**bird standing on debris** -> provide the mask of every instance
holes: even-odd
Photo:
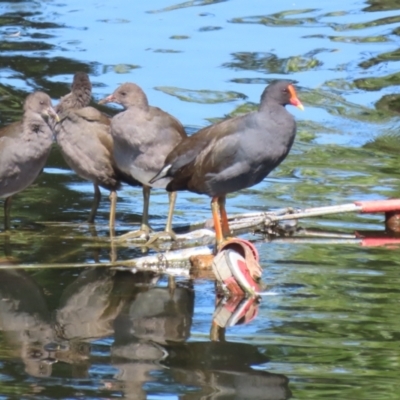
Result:
[[[0,197],[5,197],[4,210],[4,224],[6,231],[10,226],[9,218],[10,216],[11,196],[23,190],[33,183],[42,170],[46,162],[50,152],[53,141],[53,132],[52,128],[58,117],[52,106],[50,97],[46,94],[42,92],[36,92],[27,96],[24,105],[24,111],[22,121],[15,122],[5,127],[0,130]]]
[[[228,219],[225,208],[225,200],[227,194],[252,186],[260,182],[285,159],[291,149],[296,133],[296,124],[292,115],[286,110],[285,106],[291,104],[303,110],[302,104],[298,99],[293,85],[288,81],[279,80],[272,83],[265,89],[261,97],[261,102],[257,111],[216,123],[199,131],[181,142],[167,157],[164,166],[149,183],[153,183],[168,177],[172,178],[166,187],[168,191],[173,191],[187,190],[212,197],[211,204],[217,243],[219,246],[230,233]]]
[[[101,198],[100,186],[110,191],[110,201],[111,199],[109,222],[110,231],[114,230],[116,209],[117,191],[120,187],[122,181],[136,187],[139,183],[121,171],[115,163],[113,153],[113,141],[110,131],[110,119],[95,108],[88,106],[91,98],[91,85],[88,75],[83,72],[77,72],[74,76],[71,92],[62,98],[56,108],[60,111],[60,122],[55,126],[56,139],[65,160],[72,170],[83,178],[93,182],[94,188],[94,200],[88,221],[93,224]]]
[[[165,188],[170,179],[161,179],[154,183],[149,182],[164,164],[165,158],[180,141],[187,136],[181,123],[175,118],[159,108],[150,106],[146,95],[140,87],[132,83],[125,83],[116,89],[112,95],[100,100],[100,104],[114,102],[122,105],[126,110],[113,117],[111,124],[111,131],[114,141],[114,157],[119,168],[143,184],[143,196],[144,200],[142,222],[140,231],[132,232],[132,236],[148,236],[151,230],[148,221],[149,200],[151,188]],[[177,194],[172,193],[169,200],[170,204],[167,222],[164,232],[154,235],[147,244],[151,243],[164,234],[174,238],[175,234],[172,230],[172,218]]]

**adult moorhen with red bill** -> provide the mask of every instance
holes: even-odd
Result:
[[[292,115],[286,110],[285,106],[291,104],[299,108],[304,109],[293,86],[289,81],[280,80],[272,83],[264,90],[258,110],[214,124],[199,131],[181,142],[167,157],[164,166],[150,182],[151,184],[167,177],[173,178],[165,188],[169,191],[187,190],[212,197],[211,204],[217,243],[219,246],[230,233],[229,225],[225,207],[225,199],[227,194],[252,186],[260,182],[286,158],[293,144],[296,132],[296,124]]]

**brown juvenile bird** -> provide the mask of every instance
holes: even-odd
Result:
[[[140,87],[132,83],[125,83],[113,91],[115,92],[98,103],[114,102],[122,105],[126,109],[112,118],[111,131],[114,141],[114,155],[116,163],[120,169],[142,183],[144,200],[142,222],[140,230],[132,233],[133,236],[148,236],[151,230],[148,221],[149,200],[151,187],[165,188],[171,178],[162,179],[153,184],[149,181],[157,173],[164,164],[165,158],[178,143],[187,136],[181,123],[175,118],[159,108],[150,106],[147,97]],[[154,236],[147,244],[153,242],[162,235],[168,234],[171,238],[175,237],[172,227],[172,218],[177,194],[173,193],[170,196],[170,207],[165,231]]]
[[[4,224],[6,231],[10,226],[10,215],[11,197],[32,184],[42,170],[48,158],[53,142],[53,133],[52,128],[58,116],[52,106],[50,97],[46,94],[42,92],[36,92],[27,96],[23,108],[24,111],[22,121],[15,122],[5,127],[0,130],[0,197],[5,197],[4,210]]]
[[[269,85],[263,92],[260,105],[257,111],[219,122],[203,129],[183,141],[167,156],[164,166],[150,182],[155,182],[166,177],[172,178],[166,188],[170,192],[186,190],[212,197],[211,204],[217,243],[219,246],[230,233],[228,219],[225,208],[225,200],[227,194],[252,186],[260,182],[285,159],[291,149],[296,133],[296,124],[292,115],[286,110],[285,105],[292,104],[303,110],[302,105],[298,99],[294,88],[290,82],[279,80]]]
[[[67,163],[79,176],[92,182],[94,186],[94,202],[88,220],[93,223],[101,198],[100,186],[110,191],[110,210],[109,223],[110,231],[113,231],[115,224],[115,214],[117,195],[116,191],[121,187],[121,181],[135,186],[140,184],[124,173],[116,166],[113,155],[113,141],[110,131],[110,119],[93,107],[88,107],[91,97],[91,83],[86,73],[78,72],[74,77],[71,93],[63,97],[57,107],[60,111],[60,122],[55,126],[56,139],[64,158]]]
[[[79,109],[88,106],[91,100],[92,90],[92,86],[88,75],[84,72],[79,71],[74,74],[73,81],[71,87],[71,92],[61,98],[59,102],[55,107],[56,112],[60,114],[65,111],[72,109]]]

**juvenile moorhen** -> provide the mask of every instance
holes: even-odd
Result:
[[[159,108],[150,106],[146,95],[140,87],[132,83],[124,83],[109,96],[103,99],[98,103],[116,102],[126,109],[112,118],[111,131],[114,141],[114,157],[119,168],[143,184],[143,196],[144,200],[142,222],[140,231],[132,232],[132,236],[148,236],[151,230],[148,223],[148,216],[150,192],[151,188],[165,188],[171,178],[161,179],[153,184],[149,181],[157,173],[164,164],[165,158],[180,141],[187,136],[181,123],[175,118]],[[172,238],[176,237],[172,229],[172,219],[176,197],[176,193],[171,193],[169,199],[170,207],[165,231],[154,235],[147,244],[151,243],[161,236],[166,234]]]
[[[110,132],[110,119],[99,111],[92,107],[88,107],[91,97],[91,85],[88,75],[83,72],[77,72],[74,76],[71,92],[62,98],[56,108],[62,110],[60,114],[60,121],[55,128],[56,139],[62,154],[67,163],[79,176],[92,182],[94,186],[94,200],[88,221],[93,224],[101,198],[100,186],[110,191],[110,210],[109,223],[110,231],[114,231],[116,209],[117,191],[120,187],[122,181],[136,187],[139,183],[126,174],[119,170],[114,161],[113,152],[113,141]]]
[[[53,132],[52,128],[58,116],[52,106],[50,97],[46,94],[42,92],[36,92],[27,96],[23,108],[24,111],[22,120],[13,123],[1,129],[0,130],[0,197],[5,197],[4,210],[4,226],[6,230],[10,228],[10,216],[11,196],[23,190],[27,187],[32,184],[42,170],[46,162],[50,152],[53,141]]]
[[[302,104],[298,99],[294,88],[289,81],[278,80],[272,83],[264,90],[258,110],[214,124],[201,130],[184,140],[167,156],[164,166],[149,183],[156,183],[159,179],[172,178],[165,189],[171,192],[186,190],[212,197],[211,206],[216,234],[217,246],[231,233],[225,208],[225,200],[227,194],[252,186],[260,182],[285,159],[291,149],[296,133],[296,124],[292,115],[285,109],[285,105],[292,104],[303,110]]]
[[[92,86],[88,75],[84,72],[79,71],[74,74],[73,81],[71,87],[71,92],[64,96],[60,98],[59,103],[55,107],[57,114],[61,114],[63,112],[67,110],[74,109],[79,109],[88,106],[91,100],[92,90]]]

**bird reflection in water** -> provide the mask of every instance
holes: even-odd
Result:
[[[46,349],[46,344],[53,342],[55,338],[51,323],[51,315],[47,307],[42,290],[30,276],[25,271],[10,269],[1,269],[0,274],[0,331],[4,333],[4,340],[8,345],[2,347],[4,352],[12,359],[19,358],[24,365],[26,374],[36,377],[49,377],[52,373],[52,365],[56,360],[52,352]]]
[[[136,298],[126,305],[114,322],[115,334],[115,340],[111,352],[113,365],[118,368],[120,372],[115,376],[119,381],[118,385],[122,385],[126,398],[133,399],[139,399],[146,398],[144,384],[157,379],[153,377],[156,371],[165,373],[165,367],[159,363],[169,355],[165,347],[168,343],[183,343],[189,338],[194,308],[194,292],[190,284],[178,285],[172,290],[168,287],[155,287],[137,294]]]
[[[172,377],[182,385],[199,388],[183,394],[180,400],[205,399],[215,399],[280,400],[291,398],[291,392],[288,386],[288,379],[285,375],[271,373],[261,370],[254,370],[252,366],[264,364],[269,361],[267,357],[259,351],[257,347],[249,344],[228,342],[198,342],[184,343],[171,347],[166,347],[170,355],[163,363],[171,372]]]
[[[153,384],[160,392],[160,386],[168,381],[168,391],[174,391],[183,399],[216,398],[283,399],[290,397],[286,376],[253,369],[251,366],[264,364],[268,361],[267,357],[251,344],[206,341],[202,342],[189,341],[193,320],[195,295],[191,281],[178,281],[175,287],[162,286],[166,281],[152,273],[133,273],[92,268],[86,269],[63,291],[57,308],[53,313],[49,312],[41,289],[27,273],[11,270],[0,270],[0,328],[7,334],[3,337],[10,345],[13,359],[17,355],[24,363],[26,373],[32,376],[50,376],[65,375],[65,367],[69,365],[71,376],[77,379],[88,379],[98,363],[107,363],[115,368],[101,382],[103,391],[117,394],[128,399],[146,399],[153,391]],[[102,352],[100,360],[95,341],[100,339],[113,339],[110,352]],[[54,368],[53,363],[58,361],[62,368]]]

